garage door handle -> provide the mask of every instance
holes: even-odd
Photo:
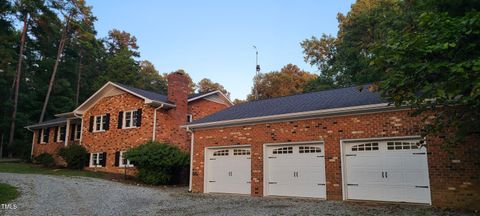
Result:
[[[323,183],[316,184],[319,186],[323,186],[327,184],[324,183]]]
[[[356,154],[347,154],[344,156],[356,156]]]
[[[277,182],[267,182],[270,184],[277,184]]]
[[[358,186],[358,184],[347,184],[347,186]]]
[[[388,172],[385,172],[385,178],[388,178]]]
[[[322,158],[325,156],[318,156],[316,157]]]
[[[427,186],[415,186],[415,188],[430,188]]]
[[[425,153],[411,153],[414,155],[425,155]]]
[[[267,157],[270,159],[275,159],[277,157]]]
[[[384,178],[384,172],[382,170],[382,178]]]
[[[213,183],[217,181],[209,181],[209,183]]]

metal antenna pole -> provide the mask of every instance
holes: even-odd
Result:
[[[260,71],[260,65],[258,63],[258,50],[256,46],[254,45],[253,47],[256,51],[256,72],[254,80],[255,97],[255,100],[258,100],[258,87],[256,81]]]

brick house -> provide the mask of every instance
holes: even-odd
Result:
[[[469,139],[466,144],[448,153],[442,149],[442,139],[437,137],[420,137],[422,118],[433,119],[433,115],[427,114],[415,117],[410,116],[411,110],[407,107],[396,108],[388,105],[377,92],[372,92],[365,88],[351,87],[249,102],[233,106],[183,126],[191,133],[192,139],[190,189],[194,192],[248,194],[252,196],[283,196],[310,197],[331,200],[367,200],[418,203],[443,207],[477,209],[480,202],[480,188],[478,159],[479,155],[478,139]]]
[[[123,159],[123,152],[131,148],[152,140],[171,143],[186,151],[190,148],[190,136],[186,130],[179,127],[191,121],[201,118],[231,106],[231,102],[221,91],[214,91],[202,94],[188,95],[188,83],[186,77],[181,73],[172,73],[167,76],[168,86],[168,96],[111,82],[106,84],[72,112],[59,114],[56,119],[25,127],[34,132],[32,144],[32,157],[45,152],[55,155],[56,161],[62,163],[61,159],[56,155],[59,149],[70,144],[75,143],[85,146],[89,153],[90,160],[88,165],[89,169],[110,172],[124,172],[126,168],[132,167],[129,161]],[[129,173],[134,172],[135,169],[129,169]]]

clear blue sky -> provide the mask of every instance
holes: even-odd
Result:
[[[197,83],[201,78],[209,78],[213,81],[221,83],[231,94],[232,99],[238,98],[244,99],[251,90],[253,77],[255,73],[255,51],[251,45],[256,45],[259,50],[259,60],[263,72],[278,70],[288,63],[293,63],[305,70],[317,73],[316,69],[311,67],[304,62],[302,50],[299,44],[303,40],[312,36],[319,36],[323,33],[336,35],[338,28],[336,17],[338,12],[347,13],[354,0],[289,0],[243,0],[233,1],[211,0],[194,1],[114,0],[87,0],[88,5],[93,6],[93,13],[98,19],[96,27],[99,37],[105,37],[110,29],[114,28],[126,31],[137,37],[141,58],[151,61],[161,73],[174,71],[178,69],[185,69]]]

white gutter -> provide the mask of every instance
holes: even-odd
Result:
[[[192,192],[192,186],[193,168],[193,154],[194,136],[194,131],[187,127],[186,130],[191,133],[190,153],[190,162],[189,179],[189,192]]]
[[[164,105],[163,102],[160,106],[154,109],[154,115],[153,126],[152,137],[152,141],[155,141],[156,139],[156,126],[157,114],[157,110],[161,109],[161,107],[162,109]]]
[[[193,124],[181,126],[181,127],[186,128],[197,128],[212,127],[229,125],[238,124],[244,124],[260,122],[271,121],[276,121],[288,119],[298,119],[315,117],[329,115],[341,115],[355,113],[380,111],[384,110],[403,109],[397,107],[389,106],[389,103],[382,103],[378,104],[364,105],[358,106],[348,107],[320,110],[292,113],[274,115],[266,116],[237,119],[221,121]],[[404,110],[407,107],[403,107]]]

